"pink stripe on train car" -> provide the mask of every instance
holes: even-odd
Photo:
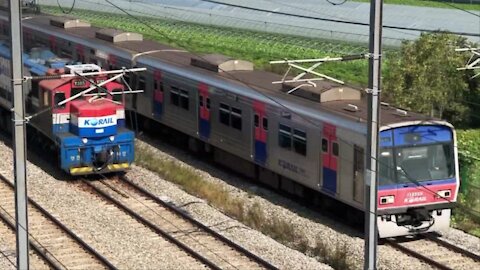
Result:
[[[331,124],[325,123],[323,127],[323,137],[328,140],[328,151],[323,153],[322,156],[323,163],[323,167],[336,171],[337,169],[337,157],[333,156],[333,142],[337,142],[336,131],[336,126],[335,126]]]
[[[265,107],[266,107],[264,103],[258,101],[254,101],[253,105],[254,111],[259,117],[259,126],[255,128],[255,140],[266,143],[267,139],[267,134],[265,130],[263,129],[262,124],[263,118],[265,118],[266,117],[265,112],[266,111]]]
[[[200,117],[201,119],[209,121],[210,119],[210,111],[211,110],[207,109],[207,98],[209,98],[208,85],[204,83],[200,83],[198,89],[200,94],[203,98],[203,106],[200,107]]]
[[[419,205],[435,203],[443,203],[451,201],[455,201],[456,195],[456,184],[444,184],[440,185],[429,185],[424,188],[422,187],[415,187],[401,188],[394,190],[378,190],[378,208],[385,209],[391,208],[406,207],[414,205]],[[388,204],[380,204],[381,197],[390,196],[394,194],[394,203]],[[436,193],[445,190],[450,190],[450,196],[445,199],[441,197],[436,195]]]

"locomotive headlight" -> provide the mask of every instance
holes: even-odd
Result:
[[[390,204],[394,203],[394,196],[392,195],[388,196],[384,196],[380,197],[380,204],[382,205],[386,204]]]
[[[110,136],[109,138],[111,142],[112,140],[112,143],[115,139],[115,137],[114,136]]]
[[[88,139],[86,138],[82,138],[82,141],[85,145],[88,141]]]
[[[437,194],[439,198],[447,198],[451,197],[451,190],[440,190],[442,191],[438,191]]]

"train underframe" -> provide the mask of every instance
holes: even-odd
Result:
[[[380,210],[377,220],[378,225],[379,237],[382,238],[394,237],[440,231],[448,229],[450,225],[451,209],[451,203],[447,204],[431,205],[424,207],[414,207],[390,210]]]

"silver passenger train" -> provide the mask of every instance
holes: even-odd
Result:
[[[251,63],[213,54],[200,57],[156,42],[143,39],[142,35],[111,29],[100,29],[80,20],[37,15],[24,20],[23,37],[26,48],[40,45],[47,46],[58,55],[82,62],[94,63],[108,69],[136,66],[147,68],[148,72],[129,77],[129,82],[139,89],[145,89],[145,93],[131,97],[126,107],[148,120],[160,123],[189,136],[189,147],[198,152],[213,155],[215,161],[273,187],[301,196],[321,194],[359,210],[364,208],[364,191],[367,105],[361,90],[324,81],[309,87],[271,83],[280,79],[279,75],[254,69]],[[446,121],[429,119],[422,115],[401,110],[385,104],[381,109],[380,153],[378,212],[379,236],[387,237],[441,230],[449,226],[451,208],[457,197],[459,181],[455,131]],[[4,15],[1,19],[0,31],[8,31],[8,24]],[[294,86],[299,88],[291,94],[285,93]]]

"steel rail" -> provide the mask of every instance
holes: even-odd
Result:
[[[89,245],[71,230],[62,223],[46,210],[42,207],[39,204],[29,197],[28,200],[35,208],[40,211],[40,213],[46,217],[77,242],[80,246],[86,250],[105,265],[108,269],[117,270],[118,268],[112,264],[109,260]],[[46,260],[50,265],[50,258],[44,257],[43,252],[44,248],[36,247],[37,245],[31,241],[29,242],[35,250],[40,253],[40,256]],[[14,186],[7,178],[0,174],[0,179],[4,182],[8,184],[12,189]],[[59,268],[55,264],[51,266],[57,269],[63,269],[63,266]]]
[[[445,247],[456,252],[472,259],[478,262],[480,262],[480,257],[479,255],[450,243],[435,236],[429,235],[424,235],[425,238]]]
[[[133,188],[139,191],[150,199],[163,206],[167,208],[171,211],[185,219],[194,224],[223,242],[232,247],[241,253],[245,255],[250,259],[261,265],[267,269],[276,270],[278,268],[263,259],[257,255],[249,251],[243,247],[215,231],[206,225],[195,219],[178,208],[169,203],[162,200],[157,196],[140,186],[136,184],[131,181],[126,177],[120,174],[119,179]]]
[[[152,230],[180,248],[185,251],[192,256],[212,269],[221,270],[215,263],[209,260],[186,245],[172,236],[168,234],[168,233],[130,209],[122,203],[94,185],[87,180],[83,179],[81,180],[106,200],[112,203],[117,207],[122,210],[135,219],[139,221],[139,222]]]
[[[401,245],[393,240],[389,239],[385,239],[386,243],[399,250],[411,256],[421,260],[425,262],[430,265],[442,270],[455,270],[442,264],[411,249]]]
[[[35,242],[31,240],[29,240],[29,244],[35,252],[38,255],[51,267],[56,270],[63,270],[65,267],[60,264],[56,259],[51,256],[48,255],[49,251],[44,248]],[[1,211],[0,212],[0,218],[12,231],[16,232],[16,227],[15,225],[6,214]]]

